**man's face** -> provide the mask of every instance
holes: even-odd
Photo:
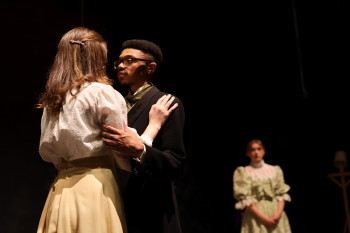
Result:
[[[129,86],[130,87],[136,87],[142,86],[147,78],[147,72],[146,74],[147,66],[146,61],[142,61],[148,59],[146,54],[139,50],[130,48],[125,48],[121,53],[119,57],[120,62],[116,68],[118,72],[117,76],[120,84]],[[133,58],[140,59],[144,60],[134,60]]]

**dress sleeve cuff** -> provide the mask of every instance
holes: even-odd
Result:
[[[153,139],[146,134],[145,133],[141,135],[141,141],[145,144],[150,147],[152,147],[153,141]]]
[[[255,198],[251,197],[247,197],[247,198],[240,201],[235,204],[235,208],[238,210],[242,210],[251,205],[257,203],[257,200]]]
[[[277,196],[276,197],[278,201],[286,201],[291,202],[291,198],[289,194],[285,193],[285,194]]]

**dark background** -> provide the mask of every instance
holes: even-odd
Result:
[[[261,138],[265,144],[267,152],[265,159],[267,163],[280,165],[284,172],[286,183],[290,185],[291,203],[287,203],[285,209],[290,221],[293,232],[343,232],[345,216],[341,189],[327,178],[327,174],[339,171],[333,165],[334,153],[338,150],[349,152],[349,94],[347,82],[350,73],[347,68],[349,53],[348,39],[344,36],[348,30],[349,10],[344,0],[295,1],[301,55],[298,51],[292,1],[208,1],[204,2],[176,1],[145,1],[141,3],[133,1],[87,1],[55,0],[43,1],[4,0],[0,2],[1,32],[1,122],[0,169],[2,178],[0,232],[8,233],[35,232],[49,188],[54,176],[51,165],[41,160],[38,152],[41,111],[35,108],[38,96],[44,89],[47,73],[55,55],[57,45],[62,35],[74,27],[83,25],[101,33],[109,44],[111,63],[118,56],[121,43],[126,39],[141,38],[153,41],[163,49],[164,61],[154,81],[158,87],[179,97],[183,102],[186,112],[185,140],[188,157],[184,174],[179,180],[177,191],[184,233],[214,233],[235,232],[237,216],[241,213],[234,209],[235,201],[232,196],[232,173],[237,166],[248,164],[249,160],[245,155],[245,143],[252,138]],[[117,77],[109,65],[110,77]],[[115,88],[125,93],[116,83]]]

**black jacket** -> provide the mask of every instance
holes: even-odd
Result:
[[[186,154],[184,145],[183,134],[185,117],[183,104],[177,97],[173,104],[178,102],[178,106],[167,120],[153,142],[153,147],[146,146],[146,152],[141,169],[131,175],[124,194],[124,198],[126,217],[129,233],[180,233],[181,229],[179,220],[174,181],[181,173]],[[148,124],[149,118],[149,112],[153,104],[155,104],[159,98],[166,94],[157,89],[154,85],[133,107],[128,113],[128,123],[129,127],[135,128],[140,135],[144,132]]]

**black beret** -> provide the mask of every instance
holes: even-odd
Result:
[[[159,63],[161,63],[163,58],[162,56],[162,52],[159,46],[152,42],[146,40],[138,39],[134,39],[130,40],[124,41],[121,47],[122,51],[123,50],[127,48],[131,48],[141,50],[141,51],[154,57],[156,61],[154,62]]]

